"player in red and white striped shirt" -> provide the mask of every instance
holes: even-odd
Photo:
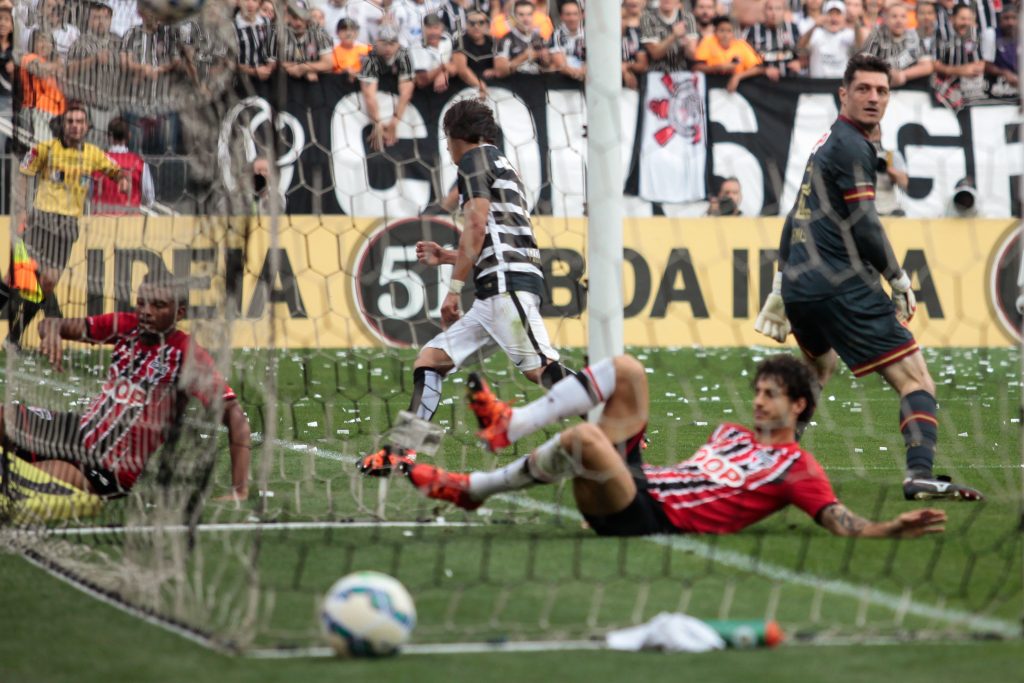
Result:
[[[546,396],[518,409],[499,401],[479,377],[470,377],[470,405],[482,423],[481,437],[493,451],[555,422],[585,412],[604,402],[604,411],[598,424],[583,423],[566,429],[529,454],[494,472],[455,473],[395,456],[395,463],[424,494],[473,510],[492,494],[571,477],[577,506],[597,534],[619,536],[665,533],[735,533],[792,503],[832,533],[842,536],[911,537],[943,531],[946,515],[942,510],[916,509],[884,522],[871,522],[850,511],[836,498],[826,474],[812,455],[799,447],[794,435],[798,419],[814,409],[811,372],[795,358],[780,354],[759,364],[754,383],[754,429],[732,424],[721,424],[692,457],[672,467],[659,467],[643,464],[639,455],[648,418],[648,388],[644,366],[635,358],[625,355],[602,361],[555,385]]]
[[[41,351],[59,373],[62,369],[62,339],[112,345],[111,363],[101,391],[82,413],[52,411],[45,408],[16,405],[14,422],[5,426],[0,418],[0,438],[9,438],[17,454],[54,478],[80,490],[109,498],[125,494],[140,476],[150,455],[158,449],[176,428],[191,397],[208,408],[221,400],[223,423],[228,427],[233,489],[224,499],[246,499],[250,452],[249,423],[233,391],[216,370],[210,354],[176,326],[186,313],[187,289],[149,276],[139,288],[135,313],[114,313],[74,319],[45,319],[40,325]]]

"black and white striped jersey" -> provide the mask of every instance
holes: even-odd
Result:
[[[262,66],[276,59],[276,51],[273,46],[274,42],[273,27],[269,20],[259,14],[253,22],[246,21],[241,14],[237,13],[234,21],[238,45],[238,63],[245,66],[252,67]]]
[[[796,24],[792,22],[784,22],[776,26],[770,26],[764,23],[755,24],[745,29],[741,35],[754,49],[761,57],[764,65],[777,67],[783,76],[798,75],[789,71],[789,64],[797,58],[797,50],[800,34]]]
[[[461,205],[475,198],[487,199],[490,203],[485,236],[481,251],[474,266],[474,279],[477,298],[484,299],[499,293],[511,291],[527,291],[543,296],[544,287],[540,253],[532,228],[525,188],[519,174],[498,148],[490,144],[482,144],[465,153],[458,165],[458,187]]]

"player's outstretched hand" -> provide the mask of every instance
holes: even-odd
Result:
[[[941,510],[930,508],[923,508],[903,513],[893,520],[892,525],[891,535],[903,538],[915,538],[926,534],[941,533],[945,531],[946,513]]]
[[[774,281],[772,291],[767,298],[764,305],[756,318],[754,327],[756,331],[770,337],[780,343],[784,343],[790,332],[790,324],[785,312],[785,308],[781,292],[782,274],[777,272]]]
[[[896,315],[898,320],[903,323],[909,323],[913,317],[916,311],[916,298],[913,291],[910,278],[905,271],[901,270],[898,276],[890,280],[890,284],[892,288],[892,298],[896,311]]]
[[[419,262],[425,265],[435,267],[441,265],[443,249],[438,243],[431,241],[420,241],[416,243],[416,255]]]
[[[39,326],[40,344],[40,352],[47,357],[55,371],[59,372],[63,372],[62,361],[62,351],[60,329],[61,319],[55,318],[47,318],[40,322]]]

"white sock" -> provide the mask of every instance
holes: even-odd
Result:
[[[476,500],[482,500],[494,494],[520,489],[537,483],[527,469],[528,454],[499,469],[487,472],[471,472],[469,476],[469,495]]]
[[[544,483],[549,483],[557,481],[572,475],[576,472],[575,461],[572,455],[561,446],[561,433],[559,433],[534,450],[527,463],[528,472],[532,479]]]
[[[568,417],[586,414],[589,410],[606,401],[615,390],[615,374],[614,359],[608,358],[581,370],[578,376],[570,376],[556,383],[546,395],[522,407],[514,408],[508,429],[508,439],[513,442]]]

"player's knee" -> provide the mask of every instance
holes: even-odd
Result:
[[[614,361],[617,385],[635,378],[644,376],[645,370],[643,364],[633,356],[628,354],[623,354],[616,357]]]
[[[443,351],[430,347],[424,347],[419,352],[414,362],[414,370],[422,368],[433,370],[444,377],[455,365],[450,357]]]

